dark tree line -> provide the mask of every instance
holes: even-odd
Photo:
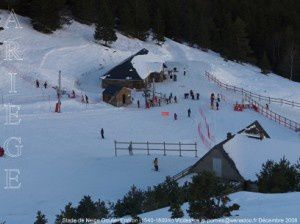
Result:
[[[151,32],[155,40],[159,44],[163,42],[165,37],[171,38],[177,41],[184,41],[193,46],[197,46],[204,50],[211,49],[219,53],[226,59],[241,62],[248,62],[258,65],[264,74],[270,71],[278,73],[285,77],[300,81],[300,54],[299,45],[300,1],[296,0],[203,0],[42,0],[8,0],[0,2],[0,7],[5,9],[13,7],[18,13],[31,17],[33,26],[37,30],[48,33],[60,28],[64,17],[69,16],[82,23],[89,24],[96,23],[95,39],[107,44],[116,40],[115,29],[126,35],[145,40]]]

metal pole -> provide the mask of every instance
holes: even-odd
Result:
[[[117,145],[116,147],[117,143],[115,139],[114,143],[115,149],[115,155],[117,158]]]
[[[182,156],[181,149],[181,142],[179,142],[179,148],[180,158]]]
[[[62,94],[61,89],[61,71],[59,71],[58,84],[58,103],[61,104],[61,92]]]
[[[149,142],[147,140],[147,155],[150,155],[149,148]]]

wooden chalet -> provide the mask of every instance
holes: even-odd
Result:
[[[174,176],[174,179],[178,180],[179,179],[190,174],[195,174],[200,173],[204,171],[213,172],[216,176],[220,177],[224,181],[231,181],[235,182],[242,183],[246,186],[245,189],[252,190],[256,190],[256,185],[254,184],[241,174],[236,164],[237,163],[236,159],[231,158],[229,152],[227,144],[228,144],[236,137],[229,132],[227,135],[227,139],[223,141],[216,145],[211,149],[198,161],[193,165],[180,173]],[[251,138],[255,141],[261,142],[262,133],[265,138],[270,138],[267,132],[261,126],[257,120],[244,129],[238,132],[238,135],[243,136],[243,138]],[[241,160],[245,159],[241,155]],[[242,143],[240,147],[243,147]],[[250,159],[252,158],[245,158]]]
[[[117,107],[126,106],[130,104],[131,104],[131,98],[132,100],[131,93],[131,89],[127,88],[128,87],[112,86],[108,86],[103,92],[103,101]]]
[[[163,65],[162,67],[160,72],[153,72],[146,75],[139,74],[139,73],[134,66],[132,61],[136,57],[143,55],[146,55],[150,52],[146,49],[143,49],[138,52],[107,72],[102,78],[101,76],[102,82],[102,88],[106,88],[110,86],[117,86],[140,90],[145,88],[148,84],[154,80],[156,82],[162,82],[164,79]]]

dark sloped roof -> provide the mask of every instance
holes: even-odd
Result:
[[[133,58],[139,55],[147,55],[149,51],[148,50],[144,48],[135,54],[131,56],[121,63],[115,67],[110,70],[104,75],[106,77],[103,79],[127,80],[125,79],[132,80],[142,80],[142,79],[139,75],[136,70],[133,66],[131,62]]]
[[[114,96],[123,88],[125,87],[117,86],[110,86],[106,88],[103,92],[104,95]]]
[[[214,149],[215,151],[215,149],[220,151],[229,163],[233,170],[234,169],[243,181],[244,177],[241,175],[234,162],[228,154],[224,149],[224,144],[225,144],[229,141],[234,138],[235,135],[232,135],[231,137],[223,141],[216,145],[211,149],[199,160],[191,167],[190,172],[194,172],[194,169],[207,157],[211,154]]]
[[[251,124],[249,125],[245,128],[239,131],[238,134],[244,133],[245,134],[254,135],[258,135],[258,138],[260,133],[263,133],[264,137],[269,138],[271,137],[269,135],[265,130],[260,124],[257,120],[255,121]]]

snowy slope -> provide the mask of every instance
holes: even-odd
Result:
[[[114,157],[114,140],[124,141],[181,142],[197,142],[200,157],[210,149],[202,143],[198,129],[199,125],[207,138],[205,121],[199,112],[200,108],[206,116],[206,121],[214,138],[208,139],[209,143],[213,145],[224,139],[228,131],[237,132],[257,119],[273,138],[300,145],[299,135],[288,130],[252,111],[246,111],[242,113],[233,112],[232,105],[241,100],[240,96],[217,88],[203,77],[205,70],[210,71],[231,83],[248,85],[254,91],[268,90],[266,94],[272,94],[276,97],[285,97],[300,101],[300,84],[287,81],[275,75],[263,76],[259,73],[258,69],[248,65],[242,65],[231,62],[224,62],[222,58],[211,52],[206,53],[186,46],[167,39],[163,46],[157,46],[151,41],[144,42],[118,34],[118,41],[109,49],[93,42],[93,28],[74,22],[51,35],[40,34],[32,29],[27,18],[18,17],[24,29],[18,30],[11,28],[1,32],[1,38],[7,40],[15,38],[21,43],[24,61],[3,61],[4,54],[1,50],[0,73],[0,93],[3,98],[0,107],[0,142],[1,146],[11,136],[21,136],[23,147],[22,156],[18,158],[0,158],[0,221],[5,220],[9,223],[32,223],[37,210],[42,210],[51,222],[68,201],[76,203],[86,194],[105,200],[117,200],[134,184],[142,188],[161,182],[168,175],[173,175],[196,162],[198,158],[194,158],[192,154],[186,154],[182,157],[172,155],[166,157],[159,155],[146,156],[144,152],[135,156],[128,156],[126,152],[118,157]],[[148,49],[156,60],[165,61],[170,68],[175,67],[179,70],[177,82],[169,80],[155,86],[156,91],[169,95],[171,92],[178,97],[178,104],[172,104],[146,110],[134,104],[127,108],[115,108],[102,102],[100,98],[101,91],[99,77],[115,65],[142,48]],[[46,81],[54,87],[57,82],[57,74],[60,69],[63,75],[63,87],[67,90],[75,90],[78,95],[87,94],[93,103],[88,105],[81,104],[79,97],[75,100],[63,99],[61,115],[52,113],[56,102],[54,89],[43,90],[34,88],[34,79]],[[13,127],[5,125],[6,117],[3,102],[21,104],[21,124]],[[5,190],[5,169],[20,168],[21,189],[13,191]],[[209,107],[209,97],[212,92],[223,94],[226,100],[220,103],[221,111],[212,111]],[[18,72],[16,84],[18,95],[9,95],[10,80],[9,72]],[[184,100],[183,94],[192,90],[200,93],[200,101]],[[155,174],[152,170],[152,158],[158,156],[161,171]],[[285,108],[286,115],[299,116],[299,108]],[[99,130],[104,127],[106,139],[102,141],[99,137]],[[170,117],[163,117],[159,114],[163,111],[170,111]],[[2,23],[9,14],[1,10]],[[192,118],[187,117],[187,108],[192,109]],[[178,121],[174,121],[172,115],[175,111],[178,115]],[[281,85],[281,91],[271,88]],[[138,92],[135,99],[142,97]],[[182,75],[185,68],[187,75]]]
[[[217,223],[284,223],[290,222],[293,223],[300,223],[300,212],[299,214],[300,206],[299,202],[300,198],[300,193],[272,194],[265,194],[246,192],[239,192],[229,195],[232,203],[236,203],[240,205],[240,210],[232,212],[232,217],[212,221],[210,222]],[[140,215],[141,218],[147,219],[170,218],[171,214],[168,210],[170,208],[165,208]],[[183,211],[186,213],[184,218],[189,219],[189,217],[186,211],[189,208],[187,203],[182,206]],[[177,223],[174,221],[170,221],[165,223]]]

